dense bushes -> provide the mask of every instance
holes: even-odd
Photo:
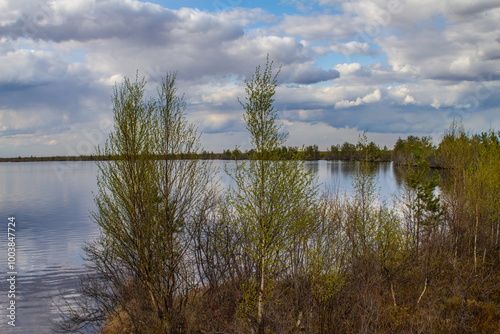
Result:
[[[296,235],[282,259],[285,265],[274,275],[266,327],[266,332],[349,333],[371,332],[388,333],[426,333],[430,332],[451,333],[497,333],[500,325],[500,293],[498,195],[499,191],[500,157],[495,134],[476,136],[450,130],[446,138],[446,153],[468,164],[440,170],[440,191],[436,191],[437,179],[429,176],[429,165],[423,162],[402,166],[405,182],[403,195],[395,206],[381,205],[373,190],[376,185],[369,162],[360,163],[354,179],[355,193],[351,198],[340,194],[325,194],[318,198],[311,210],[307,227],[300,235]],[[227,233],[229,226],[220,223],[221,232],[210,234],[220,236],[214,243],[227,246],[218,251],[215,247],[216,258],[224,258],[224,270],[233,273],[214,285],[221,293],[202,298],[206,303],[216,300],[226,300],[221,306],[205,311],[211,314],[223,314],[226,321],[218,327],[200,321],[197,328],[209,331],[243,332],[252,330],[251,321],[242,316],[238,308],[244,294],[240,282],[253,271],[247,265],[238,233]],[[473,156],[465,157],[459,155],[475,149]],[[239,218],[235,216],[225,216],[226,222]],[[440,161],[446,161],[446,157],[439,154]],[[442,143],[440,152],[445,152]]]

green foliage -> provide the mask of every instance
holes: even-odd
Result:
[[[321,157],[318,146],[316,145],[310,145],[312,146],[307,146],[304,150],[304,158],[308,160],[316,160],[321,158]]]
[[[408,166],[406,170],[406,190],[409,197],[406,203],[408,222],[412,226],[414,242],[418,248],[420,240],[421,229],[427,234],[431,233],[433,229],[437,228],[444,214],[444,209],[442,206],[440,198],[436,193],[436,188],[438,185],[437,174],[433,173],[431,178],[428,177],[429,173],[429,167],[426,160],[420,160],[416,166]]]
[[[434,164],[435,154],[435,148],[432,143],[432,138],[429,136],[425,136],[420,138],[415,136],[409,136],[404,140],[399,137],[394,146],[393,151],[393,160],[396,164],[401,165],[406,165],[408,164],[413,165],[417,164],[421,161],[426,161],[426,162]]]
[[[471,161],[474,155],[473,148],[471,144],[470,136],[464,129],[462,124],[454,121],[450,126],[450,127],[445,133],[438,147],[437,154],[438,152],[438,159],[441,166],[447,169],[453,169],[457,171],[460,169],[465,169]]]
[[[245,310],[255,310],[245,316],[254,320],[256,329],[260,334],[264,332],[267,305],[274,278],[284,270],[289,260],[285,258],[289,253],[296,236],[305,230],[315,192],[312,173],[304,171],[303,162],[296,159],[284,160],[279,149],[288,134],[280,132],[281,125],[276,124],[277,112],[273,106],[277,75],[272,75],[272,64],[268,60],[263,71],[259,65],[250,81],[246,81],[246,103],[241,103],[245,110],[244,119],[247,124],[247,129],[250,133],[255,152],[249,161],[239,164],[233,172],[228,172],[236,183],[236,188],[231,189],[230,202],[236,216],[235,223],[239,232],[243,237],[244,253],[248,254],[250,262],[255,269],[251,277],[246,278],[246,285],[256,288],[256,300],[254,294],[245,289],[245,304],[252,300],[257,304],[255,308],[245,306]]]
[[[453,122],[439,146],[439,158],[447,168],[443,178],[443,186],[446,190],[447,201],[453,216],[456,217],[451,226],[456,236],[457,242],[456,248],[464,250],[471,244],[475,245],[472,250],[475,268],[477,264],[478,250],[484,249],[486,254],[494,255],[490,252],[499,244],[498,206],[500,202],[499,192],[500,154],[499,133],[492,131],[474,135],[467,133],[461,124]]]
[[[372,141],[368,143],[366,140],[366,142],[353,144],[345,141],[342,145],[331,145],[330,149],[325,159],[336,160],[365,160],[374,162],[379,161],[391,161],[391,152],[385,146],[383,150],[376,144]]]
[[[214,177],[210,163],[191,159],[182,162],[170,158],[198,153],[199,147],[199,136],[195,127],[187,122],[185,115],[185,104],[175,88],[175,72],[167,75],[157,92],[157,98],[146,101],[144,95],[146,83],[144,79],[131,82],[127,77],[121,86],[115,87],[113,97],[114,129],[104,147],[97,151],[101,156],[116,156],[121,158],[107,162],[99,162],[98,191],[95,197],[97,211],[91,215],[101,230],[100,238],[86,247],[87,258],[96,273],[85,285],[82,296],[93,299],[92,303],[80,304],[82,313],[93,319],[95,313],[114,320],[115,327],[140,333],[151,332],[171,332],[185,321],[185,306],[180,301],[192,287],[194,276],[189,272],[186,252],[190,246],[189,231],[194,221],[198,219],[214,195],[211,185]],[[79,319],[87,319],[73,312],[72,322],[80,326]]]
[[[285,140],[288,134],[284,133],[280,133],[281,126],[276,124],[277,111],[273,105],[275,92],[277,84],[277,78],[279,71],[273,76],[272,69],[272,61],[270,64],[268,56],[264,71],[261,74],[261,66],[259,65],[249,81],[245,80],[246,87],[245,91],[247,95],[244,102],[239,100],[245,111],[243,118],[246,123],[246,129],[250,132],[251,140],[254,148],[259,155],[258,159],[265,159],[267,153],[277,149]]]
[[[344,212],[346,203],[338,196],[332,196],[324,194],[316,203],[315,208],[315,217],[311,221],[309,229],[309,246],[306,252],[308,275],[311,280],[312,294],[319,305],[324,306],[339,293],[346,282],[347,274],[342,265],[348,258],[348,254],[346,250],[346,242],[342,225],[344,216]]]
[[[356,151],[356,146],[353,144],[346,142],[344,142],[341,147],[340,150],[341,155],[350,159],[353,157]]]

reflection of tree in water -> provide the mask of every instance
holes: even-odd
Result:
[[[331,161],[327,161],[327,169],[328,173],[334,176],[336,176],[340,171],[340,161],[336,160],[329,160]]]
[[[394,178],[398,188],[400,188],[408,185],[407,181],[405,177],[405,172],[408,168],[407,166],[401,165],[394,165],[393,172]],[[440,184],[442,184],[441,179],[442,181],[445,176],[445,172],[444,174],[441,169],[430,168],[427,173],[425,180],[427,181],[431,180],[435,172],[437,173],[438,179],[440,182]]]
[[[395,166],[394,171],[394,178],[398,187],[402,187],[405,183],[404,179],[404,168],[400,166]]]
[[[307,171],[311,171],[315,174],[313,175],[317,175],[319,171],[319,161],[317,160],[313,160],[305,163],[304,165],[307,170]]]
[[[379,175],[383,175],[381,174],[385,175],[383,176],[387,175],[388,171],[389,173],[391,168],[390,163],[384,162],[382,162],[378,164]]]
[[[342,174],[342,177],[347,178],[352,178],[352,174],[354,173],[356,166],[356,162],[352,161],[341,161],[340,166],[340,170]]]
[[[351,179],[356,168],[356,164],[359,162],[353,161],[332,160],[328,160],[330,161],[327,161],[327,169],[328,171],[333,177],[338,178],[347,179]]]

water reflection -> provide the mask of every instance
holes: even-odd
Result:
[[[403,187],[407,181],[406,182],[408,175],[408,171],[406,167],[400,166],[394,166],[394,179],[397,186],[399,188]],[[438,178],[438,179],[442,179],[445,177],[444,173],[440,173],[440,170],[436,169],[429,169],[427,174],[425,178],[427,180],[431,180],[435,173]]]
[[[315,174],[318,174],[319,172],[320,166],[320,161],[314,160],[316,161],[309,161],[305,162],[305,165],[307,169],[311,171]]]
[[[0,164],[0,203],[1,221],[6,221],[8,216],[16,216],[16,261],[18,275],[16,285],[16,327],[12,328],[4,321],[7,317],[5,308],[7,296],[2,294],[0,313],[0,329],[8,328],[11,333],[53,333],[51,321],[59,317],[57,308],[51,300],[58,297],[60,292],[65,296],[74,293],[79,279],[84,271],[81,248],[84,241],[97,237],[98,230],[89,217],[89,211],[94,209],[92,192],[96,189],[95,177],[97,170],[93,162],[82,162],[65,173],[61,182],[53,168],[61,163],[40,162]],[[0,265],[3,273],[7,267],[6,256],[0,256]],[[6,242],[0,242],[0,254],[6,254]]]
[[[323,186],[323,188],[334,192],[338,191],[347,195],[351,195],[354,193],[353,182],[353,177],[358,163],[353,161],[317,161],[317,172],[318,180]],[[379,194],[382,200],[390,201],[393,196],[398,196],[400,186],[396,181],[395,176],[395,171],[392,163],[388,162],[377,163],[373,171],[375,177],[376,187]]]

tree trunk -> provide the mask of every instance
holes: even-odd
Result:
[[[265,272],[264,268],[265,264],[265,258],[264,255],[261,259],[260,268],[260,278],[258,294],[258,299],[257,322],[258,328],[257,333],[259,334],[263,334],[264,332],[264,323],[263,319],[264,311],[264,300],[265,278]]]

